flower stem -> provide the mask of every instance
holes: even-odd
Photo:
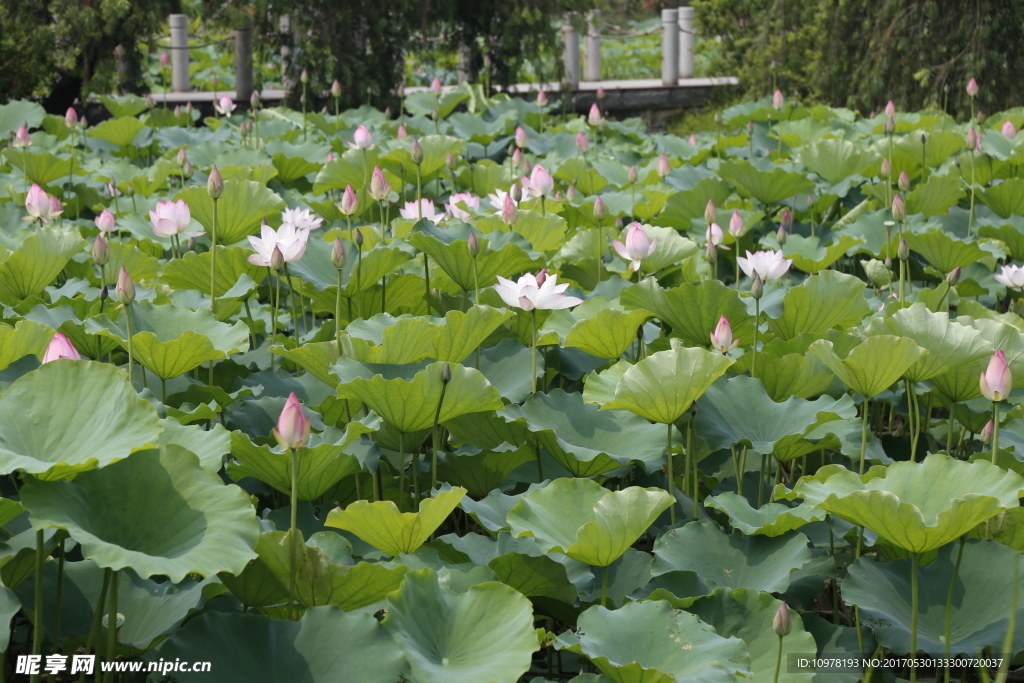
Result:
[[[600,603],[601,607],[606,607],[607,597],[608,576],[610,567],[608,566],[603,567],[603,571],[601,595],[601,601]]]
[[[911,611],[910,654],[911,659],[910,670],[910,682],[915,683],[917,678],[916,665],[918,625],[919,600],[918,591],[918,553],[915,552],[910,555],[911,565]]]
[[[759,318],[760,314],[759,299],[755,299],[755,310],[754,333],[754,341],[752,349],[751,376],[752,378],[756,378],[756,370],[757,350],[759,334]]]
[[[128,362],[128,374],[129,384],[134,390],[133,377],[133,353],[132,330],[130,308],[130,303],[125,306],[125,313],[127,332]]]
[[[62,538],[58,546],[58,568],[56,592],[55,600],[56,600],[54,621],[53,638],[53,642],[55,651],[60,651],[60,633],[63,591],[65,558],[64,538]]]
[[[774,671],[773,679],[773,683],[778,683],[779,674],[781,665],[782,652],[783,648],[783,636],[779,635],[778,638],[778,644],[776,661]]]
[[[292,323],[296,342],[299,342],[299,335],[298,316],[296,310],[296,299],[294,289],[292,285],[288,268],[287,261],[284,265],[284,271],[285,277],[288,281],[289,303],[290,312],[292,319]]]
[[[341,318],[342,283],[342,269],[337,269],[337,287],[335,311],[336,338],[340,355],[340,339],[342,331]]]
[[[952,605],[956,583],[960,567],[966,536],[960,536],[958,552],[953,574],[950,582],[945,611],[945,630],[944,635],[945,657],[947,661],[944,667],[944,675],[945,683],[950,683],[950,671],[948,661],[951,651],[951,635]]]
[[[93,643],[100,626],[105,602],[112,574],[112,570],[108,568],[104,570],[104,576],[96,607],[88,634],[83,652],[88,655],[93,647]],[[84,670],[79,678],[79,683],[84,683],[86,674]]]
[[[399,474],[398,507],[400,513],[404,511],[406,480],[406,470],[404,446],[404,432],[399,431],[400,454],[399,467],[400,476]]]
[[[435,412],[433,423],[433,450],[431,468],[431,490],[437,487],[437,473],[438,453],[441,448],[440,439],[440,435],[438,427],[439,418],[447,387],[447,383],[442,383],[441,394]]]
[[[43,569],[46,557],[44,549],[45,542],[43,529],[38,529],[36,533],[36,555],[33,636],[32,655],[41,655],[44,630],[43,625]],[[33,674],[31,678],[32,683],[38,683],[40,679],[40,674]]]
[[[109,603],[107,630],[107,647],[106,658],[108,663],[113,661],[115,657],[117,634],[117,624],[118,584],[119,572],[115,569],[111,575],[109,594]],[[105,678],[105,683],[113,683],[115,674],[113,668],[108,672]]]
[[[1018,606],[1019,594],[1019,580],[1018,582],[1020,553],[1014,553],[1013,587],[1009,618],[1003,646],[1002,653],[1006,653],[1003,658],[996,679],[996,683],[1003,683],[1007,680],[1009,664],[1012,658],[1015,623]]]
[[[668,478],[667,485],[667,489],[671,500],[671,504],[669,509],[670,515],[670,525],[676,524],[676,516],[675,512],[676,502],[674,488],[674,475],[672,453],[672,424],[668,422],[667,427],[666,454],[667,464],[667,474]]]
[[[479,294],[478,271],[478,265],[476,256],[473,256],[473,271],[474,277],[475,297],[474,301],[475,305],[479,305]]]
[[[363,298],[361,295],[361,259],[362,251],[361,246],[357,245],[357,255],[356,278],[356,287],[355,294],[359,297],[357,302],[358,304],[358,312],[361,319],[363,318]]]
[[[993,401],[993,426],[992,449],[992,454],[991,458],[993,464],[996,464],[998,451],[999,423],[999,409],[998,402]]]
[[[294,600],[296,583],[297,557],[297,505],[298,459],[295,449],[291,447],[290,452],[291,471],[290,492],[290,527],[289,532],[291,547],[291,560],[289,588],[289,601],[288,605],[289,619],[295,620]]]
[[[531,310],[531,350],[532,370],[531,374],[532,388],[531,393],[536,393],[537,389],[537,340],[536,317],[536,309]]]
[[[211,233],[211,248],[210,252],[211,256],[210,279],[211,312],[216,316],[215,307],[216,300],[215,285],[216,261],[216,252],[217,240],[216,236],[217,230],[217,207],[218,199],[213,199],[214,206]]]
[[[278,271],[276,274],[274,290],[274,300],[271,307],[272,327],[271,332],[274,346],[277,342],[277,316],[279,308],[280,292],[280,274]],[[274,365],[274,354],[271,354],[271,368],[273,371]]]
[[[861,445],[860,443],[859,466],[859,474],[864,475],[866,450],[868,434],[868,398],[864,395],[862,406]]]

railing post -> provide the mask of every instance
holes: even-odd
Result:
[[[678,86],[679,74],[679,38],[678,13],[676,9],[663,9],[661,14],[663,26],[662,45],[662,81],[664,86]]]
[[[572,24],[568,15],[564,21],[562,29],[564,44],[564,55],[565,77],[566,82],[573,88],[579,87],[580,77],[579,35],[575,28]]]
[[[592,10],[588,15],[588,29],[584,49],[585,57],[584,74],[583,81],[596,82],[601,80],[601,58],[600,51],[601,47],[600,26],[599,20],[600,14],[599,10]]]
[[[693,21],[695,9],[683,6],[678,8],[679,38],[679,78],[692,78],[694,74],[693,33]]]
[[[235,52],[236,92],[236,98],[240,101],[247,101],[252,94],[254,85],[252,55],[252,34],[251,29],[237,29],[234,33]]]
[[[186,92],[190,90],[189,64],[188,35],[188,17],[181,14],[171,14],[169,18],[171,41],[171,65],[172,69],[171,88],[172,92]]]

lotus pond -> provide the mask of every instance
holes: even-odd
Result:
[[[1000,678],[1024,644],[1020,602],[1024,475],[1024,270],[1024,142],[1022,109],[964,123],[935,112],[872,115],[770,99],[726,109],[717,128],[685,137],[648,134],[639,121],[564,114],[559,102],[528,102],[464,87],[448,94],[412,93],[398,119],[368,107],[332,114],[257,107],[206,118],[128,97],[103,100],[111,117],[93,126],[22,101],[0,107],[3,161],[0,171],[0,456],[0,611],[8,677],[18,655],[97,654],[100,661],[209,661],[213,673],[180,672],[147,680],[429,683],[934,680]],[[905,657],[1003,657],[989,668],[921,665],[826,671],[793,664],[797,657]]]

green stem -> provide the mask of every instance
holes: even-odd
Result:
[[[43,529],[39,529],[36,533],[36,553],[35,584],[33,630],[32,655],[41,655],[44,630],[43,625],[43,571],[46,555],[44,548],[45,542]],[[40,674],[33,674],[31,678],[32,683],[38,683],[41,679]]]
[[[400,449],[399,474],[398,507],[400,512],[404,511],[406,480],[406,470],[404,446],[404,432],[399,431],[399,435]]]
[[[342,269],[337,269],[337,287],[335,311],[336,339],[338,346],[339,356],[341,352],[340,340],[342,332],[341,317],[342,303]]]
[[[61,618],[63,591],[65,557],[64,546],[64,539],[62,538],[58,546],[58,571],[56,593],[56,599],[53,636],[54,651],[58,653],[61,649],[60,642]],[[0,665],[1,670],[3,665]]]
[[[745,472],[747,452],[747,447],[744,445],[741,451],[739,473],[737,481],[737,494],[741,496],[743,495],[743,477]]]
[[[692,463],[693,489],[693,504],[694,518],[697,519],[699,510],[698,502],[699,490],[696,458],[692,457],[693,443],[693,425],[692,423],[687,426],[686,441],[686,446],[687,460]]]
[[[868,398],[864,395],[862,406],[861,445],[860,443],[859,466],[859,473],[863,476],[865,467],[865,461],[868,433]]]
[[[598,270],[598,282],[603,281],[603,255],[604,251],[603,236],[603,227],[599,224],[597,229],[598,231],[598,238],[597,242],[598,246],[598,254],[597,258]]]
[[[945,658],[947,661],[944,666],[944,673],[945,683],[950,683],[950,671],[948,662],[951,652],[951,636],[952,604],[963,552],[966,536],[961,536],[953,574],[950,583],[947,599],[945,613],[944,650]]]
[[[606,607],[609,567],[607,565],[603,569],[602,585],[601,594],[601,607]]]
[[[532,388],[531,393],[536,393],[537,389],[537,341],[536,318],[536,309],[531,310],[531,350],[532,370],[531,374]]]
[[[668,422],[667,427],[666,454],[668,482],[667,487],[671,503],[669,510],[670,514],[670,525],[676,524],[676,516],[675,512],[676,502],[674,490],[674,475],[672,453],[672,424]]]
[[[428,254],[424,251],[423,256],[425,286],[425,300],[427,304],[427,313],[429,314],[431,309],[430,296],[430,285],[429,262]]]
[[[910,649],[911,664],[910,667],[910,683],[915,683],[917,678],[916,665],[918,625],[919,598],[918,593],[918,553],[911,553],[910,559],[911,561],[911,607],[912,611],[911,618]]]
[[[271,307],[272,327],[271,333],[273,346],[277,344],[277,316],[279,308],[280,294],[280,273],[276,272],[274,291],[274,300]],[[275,355],[271,353],[271,368],[273,371],[275,360]]]
[[[975,153],[973,149],[969,152],[971,157],[971,192],[969,216],[967,235],[969,238],[971,235],[974,216],[975,196]]]
[[[542,194],[540,198],[541,200],[541,209],[542,217],[546,215],[545,201],[546,197]]]
[[[130,304],[125,304],[125,313],[127,332],[128,362],[128,374],[129,384],[134,390],[133,377],[133,353],[132,330],[130,310]]]
[[[911,447],[910,462],[916,462],[917,447],[921,428],[921,418],[919,410],[919,405],[916,394],[915,383],[909,380],[905,380],[905,384],[908,398],[911,435]]]
[[[950,406],[948,422],[947,441],[947,453],[952,456],[954,444],[954,417],[953,406]]]
[[[433,449],[431,469],[431,490],[437,487],[437,473],[438,453],[441,447],[438,426],[439,418],[446,391],[447,384],[442,384],[441,394],[436,408],[433,423]]]
[[[211,312],[216,316],[215,309],[216,298],[215,289],[216,259],[217,233],[217,207],[218,199],[213,199],[214,208],[213,213],[211,233],[211,248],[210,252],[211,256],[210,279]]]
[[[109,604],[107,630],[107,653],[106,658],[108,663],[114,661],[116,649],[117,635],[117,616],[118,594],[118,583],[119,573],[115,569],[111,576],[109,592]],[[105,678],[105,683],[113,683],[115,674],[112,668],[107,674]]]
[[[755,299],[755,311],[754,334],[754,341],[752,349],[751,376],[752,378],[756,378],[756,370],[757,350],[759,334],[759,315],[760,311],[759,304],[759,299]]]
[[[298,458],[294,448],[290,448],[290,462],[291,466],[290,487],[290,526],[289,533],[291,548],[291,559],[289,589],[289,601],[288,605],[289,619],[295,620],[295,595],[298,546],[297,545],[297,508]]]
[[[999,423],[999,409],[998,402],[993,401],[993,426],[992,449],[992,454],[991,458],[993,464],[996,464],[998,451]]]
[[[778,638],[778,643],[777,654],[773,678],[773,683],[778,683],[778,681],[781,664],[783,645],[783,636],[779,635]]]
[[[83,653],[88,654],[92,651],[94,641],[99,630],[102,618],[103,610],[113,571],[107,567],[104,572],[104,576],[100,592],[88,635]],[[79,679],[79,683],[83,683],[85,678],[85,672],[83,672]]]
[[[834,576],[829,579],[831,591],[833,625],[840,625],[838,602],[838,591],[836,578]],[[835,556],[834,535],[831,518],[831,515],[826,514],[826,520],[829,530],[829,555],[832,561],[835,565]]]
[[[1004,683],[1007,679],[1009,666],[1013,651],[1013,640],[1019,595],[1019,581],[1018,583],[1020,553],[1014,553],[1014,569],[1013,588],[1009,619],[1002,649],[1003,657],[995,683]]]
[[[475,255],[473,258],[473,272],[474,276],[475,298],[475,305],[479,305],[479,295],[478,272],[478,263]]]
[[[295,338],[297,343],[299,342],[299,333],[298,318],[296,310],[295,292],[291,281],[287,261],[284,265],[284,273],[287,280],[287,287],[289,294],[289,306]]]
[[[249,293],[244,300],[244,306],[250,331],[250,337],[251,347],[254,351],[257,348],[255,327],[249,303]]]
[[[356,285],[355,294],[359,297],[357,302],[358,312],[361,319],[363,319],[363,298],[361,294],[361,256],[362,252],[361,247],[357,245],[357,257],[356,280]]]

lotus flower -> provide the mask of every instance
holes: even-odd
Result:
[[[59,215],[63,212],[63,208],[62,203],[59,198],[55,195],[49,195],[48,199],[50,204],[50,217],[54,217]]]
[[[738,338],[734,340],[731,326],[728,321],[726,316],[722,315],[714,332],[710,334],[711,343],[712,347],[724,354],[736,348],[739,342]]]
[[[661,177],[667,176],[671,171],[671,165],[669,160],[663,152],[659,157],[656,164],[656,172]]]
[[[745,227],[742,218],[738,212],[739,211],[734,211],[730,220],[729,230],[730,234],[737,238],[741,237],[745,232]]]
[[[589,111],[587,121],[590,126],[599,127],[604,123],[604,118],[601,113],[601,112],[596,103],[593,103]]]
[[[520,181],[523,188],[535,197],[543,197],[550,196],[554,188],[554,182],[549,172],[542,165],[538,164],[533,167],[530,177],[521,177]]]
[[[519,213],[515,202],[510,195],[505,195],[503,206],[500,215],[502,222],[509,226],[513,225],[518,221]]]
[[[396,135],[400,141],[404,141],[408,140],[410,136],[407,130],[403,124],[399,124]]]
[[[400,209],[399,212],[402,218],[417,221],[421,218],[427,219],[436,224],[440,223],[445,217],[444,213],[438,212],[434,202],[427,198],[420,198],[419,207],[415,201],[405,203],[405,207]]]
[[[980,377],[980,391],[985,398],[995,402],[1003,400],[1009,393],[1012,388],[1012,375],[1003,351],[999,350],[994,354],[987,367]]]
[[[787,272],[791,265],[793,259],[785,259],[781,251],[766,250],[753,253],[746,251],[746,258],[742,257],[737,258],[740,266],[744,273],[751,278],[755,272],[765,283],[779,278]]]
[[[282,211],[282,223],[291,223],[296,229],[305,230],[314,230],[320,228],[324,220],[318,217],[308,209],[298,208],[287,208]]]
[[[66,359],[79,360],[82,358],[72,343],[64,334],[58,332],[52,338],[46,349],[42,361],[42,365],[58,359]]]
[[[473,214],[458,205],[463,204],[473,210],[474,212],[479,210],[480,198],[472,193],[455,193],[449,199],[449,203],[445,203],[445,208],[450,215],[464,222],[468,221],[472,218]]]
[[[773,619],[773,630],[778,637],[783,637],[789,634],[791,630],[791,619],[788,606],[786,602],[782,602],[779,607]]]
[[[1000,273],[994,275],[994,279],[1008,288],[1020,291],[1024,288],[1024,267],[1011,265],[1003,265]]]
[[[895,106],[892,100],[889,100],[886,105],[884,111],[885,115],[888,117],[894,116],[896,111]]]
[[[548,98],[546,94],[543,90],[539,90],[536,99],[536,105],[542,108],[548,106],[549,102]]]
[[[689,136],[688,140],[688,144],[691,146],[695,146],[698,144],[698,140],[696,134],[694,133]]]
[[[1003,135],[1007,138],[1011,139],[1015,137],[1017,133],[1017,131],[1011,120],[1006,120],[1002,126],[1001,131]]]
[[[439,77],[435,77],[431,84],[430,89],[432,93],[436,96],[440,96],[442,89],[442,85]]]
[[[354,191],[350,183],[346,188],[343,194],[341,202],[337,204],[337,207],[341,213],[347,216],[350,216],[358,210],[359,202],[358,196]]]
[[[724,234],[720,226],[715,223],[711,223],[706,230],[706,242],[710,243],[717,248],[729,250],[729,247],[723,246],[722,243],[724,236]]]
[[[495,189],[493,193],[489,194],[486,198],[491,207],[499,212],[505,207],[505,198],[509,197],[515,206],[519,204],[511,194],[500,189]]]
[[[342,88],[340,83],[336,78],[332,83],[330,91],[333,98],[339,98],[342,93]]]
[[[133,302],[136,296],[136,290],[133,282],[126,268],[122,265],[120,268],[115,290],[116,297],[121,304],[127,305]]]
[[[979,90],[978,84],[975,78],[971,78],[968,83],[966,89],[969,96],[974,97],[978,94]]]
[[[301,405],[295,393],[291,392],[278,419],[277,427],[273,429],[273,435],[280,445],[286,449],[300,448],[306,443],[310,434],[311,420],[304,415]]]
[[[298,229],[290,223],[284,223],[276,232],[265,222],[261,228],[261,237],[248,236],[249,241],[257,253],[249,256],[248,261],[253,265],[271,267],[273,253],[276,247],[281,253],[283,262],[294,262],[299,260],[305,252],[308,236],[308,230]]]
[[[782,109],[785,103],[784,97],[781,91],[777,89],[774,93],[772,99],[772,105],[773,109],[778,110]]]
[[[66,125],[70,128],[77,126],[78,122],[78,117],[77,113],[73,107],[69,107],[66,112],[65,119]]]
[[[525,130],[522,126],[517,126],[514,137],[515,145],[520,148],[524,148],[528,146],[529,142],[528,136]]]
[[[517,283],[499,276],[499,284],[493,286],[505,303],[512,307],[521,309],[525,311],[569,308],[584,302],[576,297],[565,295],[564,291],[569,287],[568,283],[556,284],[557,274],[547,275],[544,270],[536,276],[530,273],[521,276]]]
[[[353,135],[353,141],[348,145],[355,149],[365,150],[371,148],[373,145],[373,139],[371,134],[367,128],[364,125],[360,124],[356,129]]]
[[[30,215],[23,220],[37,220],[44,223],[56,216],[59,212],[55,214],[48,194],[37,184],[34,182],[26,196],[25,203],[26,209]]]
[[[612,239],[612,245],[619,256],[625,260],[629,261],[628,270],[639,271],[643,259],[647,258],[653,254],[657,245],[657,238],[651,240],[638,222],[633,222],[628,229],[625,244],[616,239]]]
[[[226,95],[224,95],[219,98],[218,102],[215,106],[215,110],[222,116],[230,116],[236,108],[236,106],[231,98]]]
[[[377,201],[381,201],[387,198],[391,190],[391,186],[386,179],[383,172],[379,166],[375,166],[370,180],[369,195]]]
[[[990,444],[993,438],[994,432],[994,422],[990,419],[986,424],[980,433],[980,439],[985,445]]]
[[[717,218],[717,209],[715,204],[713,200],[709,199],[706,205],[704,215],[704,219],[707,224],[710,224],[715,222]]]
[[[583,154],[587,153],[589,146],[589,141],[585,133],[579,131],[576,136],[576,142],[578,150]]]
[[[175,201],[161,201],[157,203],[155,209],[149,212],[153,233],[161,237],[169,237],[183,234],[188,237],[199,236],[204,232],[186,232],[191,220],[189,207],[183,199]]]
[[[22,124],[17,130],[14,140],[11,144],[12,147],[19,148],[29,147],[33,142],[28,132],[26,124]]]

